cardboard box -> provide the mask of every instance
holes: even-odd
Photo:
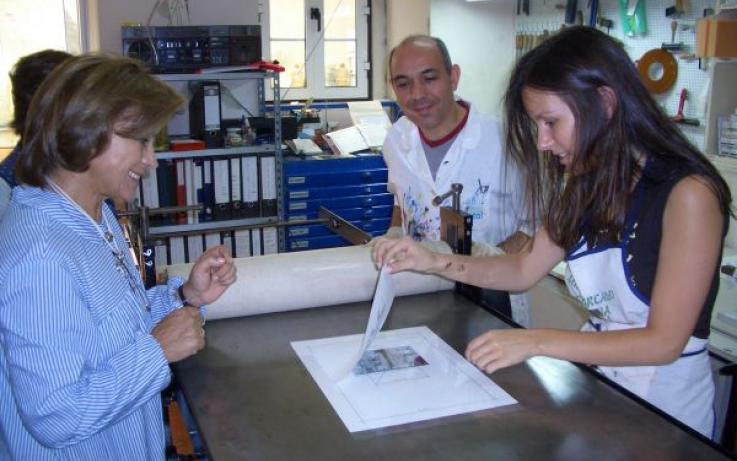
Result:
[[[697,56],[702,57],[732,58],[737,57],[737,19],[719,19],[711,17],[699,20],[697,24],[696,43],[696,52]]]

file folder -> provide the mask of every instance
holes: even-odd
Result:
[[[225,220],[230,219],[230,182],[229,163],[228,159],[218,159],[213,161],[213,180],[215,204],[214,211],[215,220]]]
[[[203,162],[203,202],[202,200],[203,208],[203,216],[205,221],[210,221],[214,220],[214,203],[215,203],[213,179],[212,167],[213,163],[211,159],[205,159]]]
[[[262,240],[261,229],[251,229],[251,236],[252,256],[258,256],[263,255],[262,246]]]
[[[275,167],[276,165],[275,156],[261,156],[260,161],[261,191],[261,216],[275,216],[277,212],[276,174]]]
[[[250,235],[250,230],[246,229],[244,230],[240,230],[234,231],[234,257],[250,257],[252,254],[251,250]]]
[[[241,184],[242,178],[241,165],[240,158],[230,158],[230,189],[231,197],[230,195],[231,209],[231,218],[235,219],[243,217],[244,213],[242,197],[242,188]]]
[[[186,258],[188,263],[193,263],[197,261],[202,255],[204,251],[203,244],[203,237],[200,233],[195,235],[190,235],[186,236],[187,248],[186,246],[187,253]]]
[[[259,193],[258,158],[255,156],[243,156],[241,160],[242,185],[243,217],[248,218],[253,218],[258,217],[260,213],[259,206]]]
[[[176,237],[171,237],[169,240],[169,258],[170,264],[182,264],[186,263],[185,254],[185,246],[184,237],[180,236]]]

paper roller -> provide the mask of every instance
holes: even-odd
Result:
[[[289,253],[285,253],[234,259],[239,279],[214,303],[208,306],[208,319],[218,319],[366,301],[372,299],[378,274],[371,258],[371,248],[363,245]],[[394,274],[397,296],[418,294],[453,289],[454,283],[440,277],[409,272]],[[167,267],[168,276],[188,277],[192,264],[178,264]],[[447,253],[451,251],[445,243],[435,242],[433,250],[438,251],[438,245],[443,245]]]

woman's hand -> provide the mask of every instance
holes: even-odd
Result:
[[[534,356],[539,355],[538,350],[535,330],[515,329],[511,330],[491,330],[479,336],[470,342],[465,352],[466,359],[487,373],[492,373],[496,370],[514,365]]]
[[[194,265],[187,281],[182,288],[188,305],[199,307],[213,302],[218,299],[227,288],[237,280],[236,271],[231,255],[223,246],[217,246],[209,249],[200,257]]]
[[[415,241],[409,237],[404,237],[400,239],[382,237],[373,245],[372,254],[375,263],[378,267],[387,266],[392,273],[408,270],[423,272],[430,272],[437,266],[440,255],[427,250]]]
[[[203,348],[205,344],[205,334],[199,309],[190,306],[175,310],[163,319],[152,331],[152,335],[158,342],[164,353],[166,359],[170,364],[184,359],[195,354]]]

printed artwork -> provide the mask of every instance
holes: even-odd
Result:
[[[427,365],[427,362],[410,346],[401,346],[382,349],[366,351],[352,372],[357,375],[390,371],[391,370],[408,368]]]

